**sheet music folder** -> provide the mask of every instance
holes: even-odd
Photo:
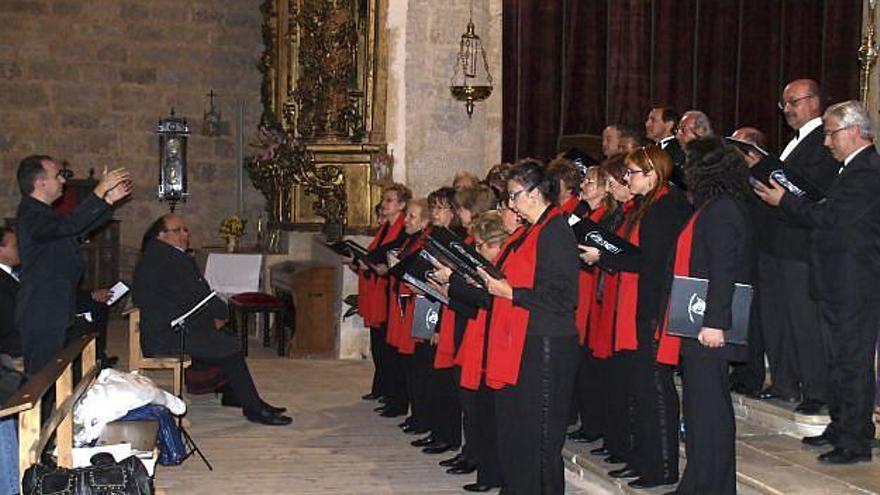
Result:
[[[498,279],[505,279],[504,274],[496,267],[477,252],[474,247],[466,244],[462,238],[448,229],[435,227],[427,237],[426,248],[429,253],[442,263],[466,278],[473,280],[485,286],[476,269],[481,268],[492,277]]]
[[[578,243],[596,248],[600,250],[602,256],[611,256],[632,255],[640,253],[640,249],[636,246],[624,239],[602,227],[588,218],[583,218],[571,225]]]
[[[436,267],[431,263],[429,255],[423,250],[419,251],[406,257],[389,269],[389,273],[410,285],[418,289],[435,302],[441,302],[448,305],[448,298],[438,291],[429,283],[430,275]]]
[[[706,295],[708,287],[707,279],[679,276],[675,276],[673,282],[669,300],[669,320],[667,332],[671,335],[689,338],[697,338],[703,322],[703,318],[706,307]],[[725,331],[724,339],[726,343],[745,345],[747,341],[751,302],[753,293],[752,285],[735,283],[731,310],[732,314],[731,327]]]

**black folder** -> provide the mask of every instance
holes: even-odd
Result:
[[[439,318],[441,308],[439,302],[432,301],[425,297],[416,296],[411,334],[412,338],[417,338],[429,341],[434,334]]]
[[[354,256],[350,247],[343,241],[328,242],[322,242],[320,243],[338,255],[349,258]]]
[[[476,270],[481,268],[492,277],[498,279],[504,279],[505,277],[501,270],[480,255],[473,246],[466,244],[463,239],[447,228],[434,228],[427,237],[426,248],[429,253],[441,263],[447,266],[467,279],[473,280],[484,286],[486,286]]]
[[[408,284],[418,289],[435,302],[449,303],[448,298],[438,291],[429,283],[430,274],[436,269],[423,249],[404,258],[389,269],[389,273]]]
[[[751,142],[731,137],[724,137],[723,139],[729,143],[734,145],[741,150],[746,153],[756,153],[762,156],[768,156],[771,154],[759,146]]]
[[[818,202],[825,198],[824,192],[809,179],[791,167],[785,167],[782,161],[773,155],[767,155],[750,170],[750,181],[754,179],[763,183],[769,186],[771,177],[789,192],[789,193]]]
[[[602,256],[618,256],[640,254],[640,249],[631,243],[601,226],[588,218],[582,218],[581,220],[573,224],[572,228],[576,237],[578,244],[594,247],[599,249]]]
[[[674,276],[669,302],[669,319],[667,332],[671,335],[689,338],[697,338],[702,325],[706,304],[706,295],[708,287],[707,279],[679,276]],[[724,337],[726,343],[745,345],[747,341],[751,302],[753,293],[752,285],[736,283],[734,290],[732,304],[732,315],[731,328],[726,330]]]

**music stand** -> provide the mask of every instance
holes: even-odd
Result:
[[[171,322],[171,328],[179,335],[178,370],[179,381],[178,386],[178,398],[183,402],[184,370],[186,337],[187,333],[186,322],[191,316],[199,312],[211,299],[217,295],[216,291],[212,291],[210,294],[200,301],[191,309]],[[213,467],[201,450],[198,445],[183,425],[183,415],[178,416],[178,427],[187,445],[187,451],[181,463],[194,454],[199,456],[210,471],[213,471]]]

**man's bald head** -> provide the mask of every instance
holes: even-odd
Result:
[[[821,93],[821,88],[815,80],[809,79],[798,79],[787,84],[783,91],[782,98],[779,103],[779,107],[782,111],[788,125],[793,129],[799,129],[808,122],[822,116]]]

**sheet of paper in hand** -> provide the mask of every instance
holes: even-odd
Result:
[[[669,299],[668,322],[668,334],[688,338],[697,338],[703,323],[703,319],[706,308],[706,295],[708,288],[708,283],[706,279],[681,276],[675,276],[673,282]],[[732,304],[732,315],[731,328],[725,330],[725,343],[745,345],[747,340],[751,303],[753,292],[752,285],[735,283]]]

